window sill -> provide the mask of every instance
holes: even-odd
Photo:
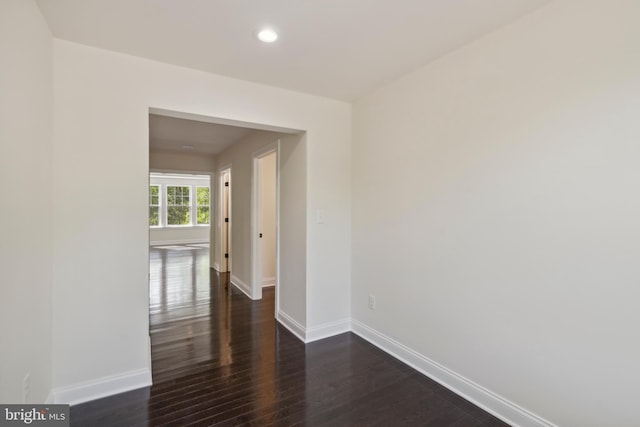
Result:
[[[149,226],[150,230],[154,230],[173,229],[191,229],[204,228],[208,228],[211,226],[209,225],[169,225],[165,226]]]

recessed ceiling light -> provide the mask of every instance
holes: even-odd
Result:
[[[193,150],[193,145],[183,145],[182,148],[184,150]]]
[[[268,28],[260,31],[257,36],[262,42],[269,43],[275,42],[278,38],[278,34],[273,30]]]

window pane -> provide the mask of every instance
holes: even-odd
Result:
[[[167,186],[167,206],[189,206],[190,192],[190,187],[186,186]]]
[[[167,209],[167,223],[170,225],[190,225],[190,206],[169,206]]]
[[[157,207],[150,207],[149,216],[149,225],[152,226],[158,226],[159,224],[159,208]]]
[[[189,187],[185,187],[167,186],[167,206],[189,206]]]
[[[200,206],[209,206],[209,188],[207,187],[198,187],[197,190],[197,204]]]
[[[149,212],[149,226],[159,226],[159,185],[150,185],[149,190],[149,205],[150,203]]]
[[[206,207],[200,206],[196,209],[198,210],[197,217],[197,224],[201,225],[208,224],[209,224],[210,219],[209,218],[210,213],[209,212],[209,208],[208,206]]]
[[[150,197],[150,205],[158,205],[159,203],[159,187],[154,185],[150,187],[149,195]]]

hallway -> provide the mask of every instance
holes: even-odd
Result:
[[[354,335],[349,333],[305,345],[274,320],[274,289],[266,288],[262,301],[252,301],[232,286],[227,286],[227,276],[209,269],[209,249],[204,245],[181,245],[150,248],[150,325],[154,386],[71,407],[71,426],[185,426],[189,425],[252,426],[486,426],[506,425]]]

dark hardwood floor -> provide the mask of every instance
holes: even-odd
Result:
[[[251,301],[232,286],[227,286],[227,276],[208,269],[209,252],[205,246],[192,245],[151,249],[150,319],[154,386],[74,406],[71,410],[71,426],[422,426],[487,426],[507,426],[502,422],[354,335],[349,333],[305,345],[274,321],[274,289],[265,289],[263,301]]]

